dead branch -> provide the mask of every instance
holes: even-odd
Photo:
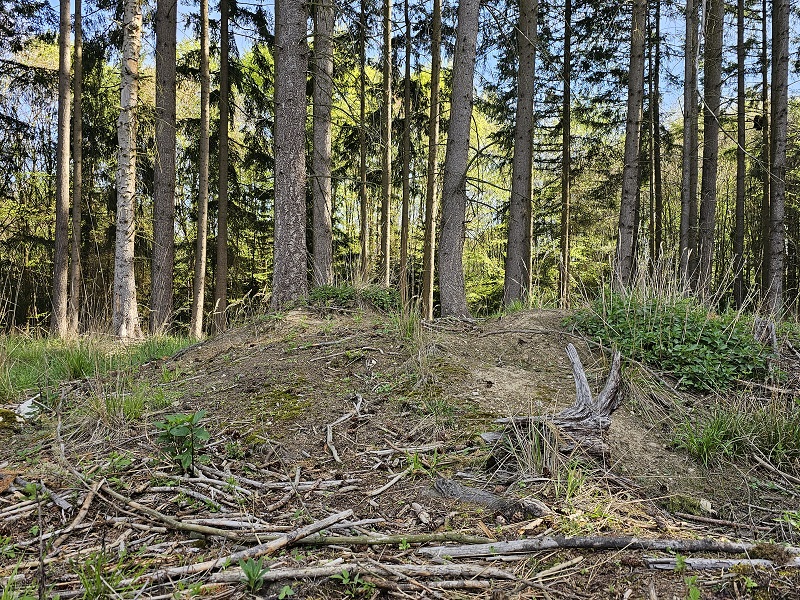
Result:
[[[530,553],[548,549],[565,548],[597,549],[669,551],[685,553],[692,552],[709,552],[735,554],[746,553],[755,548],[755,543],[733,542],[708,538],[692,540],[672,539],[653,539],[628,536],[571,537],[551,536],[547,537],[516,540],[475,545],[424,547],[416,551],[421,555],[433,557],[467,558],[519,553]],[[786,547],[786,551],[800,554],[800,548]]]
[[[120,582],[120,586],[124,587],[146,583],[155,583],[171,579],[213,570],[247,559],[270,555],[279,550],[353,515],[352,508],[348,510],[335,514],[306,526],[296,529],[268,542],[217,559],[180,567],[172,567]]]

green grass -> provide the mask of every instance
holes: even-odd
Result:
[[[83,338],[73,341],[18,335],[0,336],[0,401],[18,400],[25,392],[51,389],[60,382],[104,373],[113,370],[131,370],[153,359],[171,355],[192,342],[187,338],[163,336],[150,338],[124,348],[108,340],[97,338]]]
[[[794,407],[771,405],[750,409],[743,407],[730,406],[717,409],[691,423],[685,422],[678,425],[674,437],[674,444],[687,452],[705,465],[720,461],[725,458],[745,458],[755,453],[763,456],[773,464],[789,471],[798,471],[800,467],[800,404],[795,403]]]

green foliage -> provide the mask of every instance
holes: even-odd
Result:
[[[288,585],[284,585],[280,590],[278,594],[278,599],[283,600],[290,597],[294,595],[295,593],[292,587]]]
[[[765,406],[754,410],[743,407],[718,408],[707,416],[698,418],[695,422],[684,422],[677,426],[674,441],[676,446],[684,449],[705,465],[724,457],[747,457],[755,450],[775,464],[793,470],[800,457],[800,407],[796,406],[788,409],[784,406]]]
[[[16,554],[16,549],[12,541],[11,536],[0,536],[0,558],[13,559]]]
[[[19,568],[19,563],[17,563],[12,570],[8,579],[8,583],[5,585],[0,593],[0,600],[37,600],[38,596],[29,588],[17,593],[15,582],[14,584]]]
[[[162,336],[151,337],[144,341],[121,349],[100,338],[82,338],[72,341],[21,335],[0,336],[0,401],[17,399],[21,394],[29,390],[47,389],[61,382],[104,373],[114,370],[132,370],[153,359],[170,355],[189,344],[189,338]]]
[[[768,371],[769,349],[755,342],[749,320],[737,313],[714,314],[691,299],[670,300],[615,296],[611,301],[598,301],[589,309],[577,311],[571,321],[579,331],[605,343],[615,345],[626,355],[673,374],[682,388],[701,391],[730,389],[738,379],[755,380],[765,377]]]
[[[84,591],[84,600],[101,600],[120,597],[116,592],[120,591],[119,584],[123,577],[123,573],[116,565],[111,563],[111,556],[103,552],[98,552],[89,556],[78,569],[78,576]]]
[[[246,579],[246,584],[248,589],[251,593],[255,593],[263,587],[264,581],[264,575],[269,571],[269,567],[263,565],[263,559],[255,559],[250,558],[239,561],[239,565]]]
[[[362,580],[358,574],[352,577],[347,569],[343,569],[340,573],[331,576],[331,578],[339,581],[344,588],[344,596],[349,598],[366,597],[370,595],[375,587],[373,583]]]
[[[398,289],[387,288],[380,286],[372,285],[359,290],[358,296],[360,301],[379,311],[386,313],[393,313],[401,310],[402,305]]]
[[[205,410],[200,410],[192,414],[180,414],[166,415],[165,421],[154,423],[161,432],[158,438],[168,455],[180,465],[185,473],[193,471],[196,463],[208,461],[208,456],[197,454],[211,437],[208,430],[199,423],[206,415]]]
[[[683,578],[687,588],[687,600],[701,600],[701,592],[697,584],[698,579],[697,576],[691,576]]]
[[[331,286],[327,285],[314,288],[309,295],[309,301],[312,305],[323,306],[343,306],[364,305],[381,312],[392,314],[401,311],[402,305],[398,290],[375,285],[371,285],[361,288],[349,285]]]

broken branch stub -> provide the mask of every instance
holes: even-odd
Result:
[[[556,440],[557,451],[562,454],[570,454],[577,450],[593,458],[607,461],[610,453],[606,440],[607,431],[611,423],[611,415],[618,407],[620,403],[619,389],[621,381],[621,354],[617,351],[613,352],[611,370],[603,390],[596,397],[592,396],[585,370],[575,347],[570,343],[566,350],[572,366],[576,387],[576,399],[573,405],[552,416],[529,416],[501,419],[496,422],[507,425],[500,436],[495,437],[496,445],[494,449],[514,443],[514,439],[519,439],[520,429],[531,431],[542,431],[544,426],[555,430],[559,435],[548,437]],[[505,462],[496,458],[498,463]],[[539,450],[546,452],[546,447]]]

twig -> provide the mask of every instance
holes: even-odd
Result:
[[[96,494],[100,487],[105,484],[105,479],[103,479],[92,485],[86,496],[76,517],[73,521],[52,544],[51,548],[51,552],[58,548],[69,536],[72,531],[83,521]]]
[[[749,567],[780,568],[792,568],[800,567],[800,557],[796,557],[786,564],[777,564],[771,560],[761,559],[733,559],[711,558],[682,558],[680,561],[680,567],[694,570],[718,570],[744,566]],[[644,561],[648,568],[666,570],[675,570],[679,568],[679,562],[677,558],[661,557],[656,558],[645,558]]]
[[[120,586],[137,585],[144,582],[155,583],[170,579],[217,569],[223,566],[234,564],[240,560],[270,555],[279,550],[351,516],[353,512],[351,508],[306,526],[296,529],[268,542],[217,559],[180,567],[173,567],[120,582]]]
[[[37,486],[36,490],[37,512],[39,544],[39,588],[38,590],[39,600],[45,600],[45,592],[46,582],[45,571],[44,552],[45,548],[44,541],[42,538],[43,532],[43,521],[41,507],[41,502],[39,502],[39,489]],[[40,479],[40,485],[44,490],[44,486]]]
[[[780,470],[776,467],[756,454],[754,452],[753,458],[761,465],[771,471],[775,474],[780,476],[787,481],[796,485],[800,485],[800,478],[795,477]]]
[[[687,520],[714,525],[729,527],[736,529],[748,529],[760,531],[771,531],[771,527],[752,525],[748,525],[731,521],[699,516],[686,513],[676,512],[674,516]]]
[[[390,488],[404,477],[410,473],[412,469],[408,468],[394,476],[390,481],[383,486],[377,489],[368,492],[367,495],[371,497],[374,497],[384,492]]]

